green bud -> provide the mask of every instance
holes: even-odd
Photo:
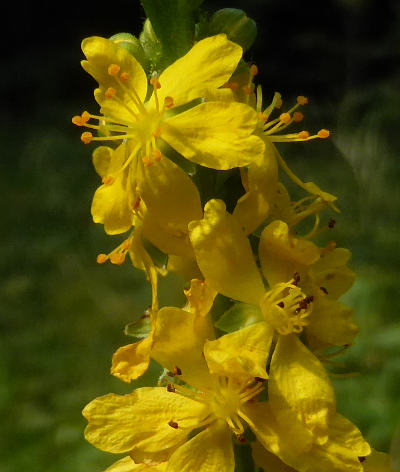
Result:
[[[128,51],[142,66],[146,71],[149,66],[149,61],[146,55],[145,51],[142,46],[138,39],[133,35],[129,33],[117,33],[109,38],[109,39]]]
[[[248,17],[245,12],[239,9],[229,8],[225,8],[215,12],[210,21],[209,30],[212,35],[221,33],[225,33],[230,40],[240,45],[243,49],[245,51],[249,49],[255,40],[257,33],[257,27],[255,21]]]
[[[161,44],[155,33],[151,23],[149,19],[146,19],[144,23],[142,32],[139,38],[140,43],[147,57],[151,62],[154,68],[158,64],[162,49]]]

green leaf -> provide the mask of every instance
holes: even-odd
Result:
[[[151,331],[151,325],[150,316],[146,314],[142,315],[137,321],[130,323],[126,325],[124,331],[125,335],[141,339],[148,337]]]
[[[146,14],[150,21],[156,35],[162,46],[162,54],[159,65],[164,68],[186,53],[192,46],[194,41],[195,23],[194,12],[202,2],[202,0],[196,0],[192,1],[184,0],[142,0],[141,2]]]
[[[216,327],[221,330],[230,333],[263,320],[264,319],[261,311],[259,306],[242,303],[237,303],[224,313],[215,324]]]

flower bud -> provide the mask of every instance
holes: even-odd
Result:
[[[213,34],[225,33],[230,40],[240,45],[244,51],[248,50],[256,38],[257,32],[257,27],[255,21],[248,17],[245,12],[239,9],[229,8],[225,8],[215,12],[210,21],[210,33]]]
[[[130,54],[134,56],[136,60],[140,63],[145,70],[147,70],[149,66],[149,61],[146,55],[145,51],[142,46],[138,39],[133,35],[129,33],[117,33],[109,38],[109,39],[128,51]]]
[[[151,23],[149,19],[146,19],[145,23],[144,23],[142,32],[139,38],[140,43],[147,57],[153,64],[157,64],[159,59],[161,55],[161,44],[155,33]]]

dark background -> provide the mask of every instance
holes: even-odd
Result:
[[[96,254],[110,250],[117,243],[90,221],[90,201],[99,180],[91,167],[90,149],[80,144],[79,131],[71,125],[71,116],[85,109],[97,112],[93,97],[94,82],[81,68],[80,40],[89,35],[107,36],[123,31],[139,34],[145,13],[134,0],[108,3],[20,2],[2,8],[2,44],[0,137],[2,145],[0,168],[2,195],[0,206],[2,219],[0,268],[2,276],[0,307],[0,472],[65,472],[102,471],[114,458],[98,451],[84,441],[81,408],[94,397],[111,391],[123,393],[130,389],[107,374],[112,352],[127,341],[122,332],[124,324],[139,316],[150,299],[143,276],[129,267],[98,266],[95,262]],[[226,2],[205,1],[203,6],[211,11],[224,7],[242,7],[259,25],[259,35],[247,58],[257,63],[265,98],[280,90],[288,108],[299,93],[310,97],[305,123],[309,129],[330,128],[331,140],[281,147],[291,166],[306,180],[316,180],[325,190],[338,194],[342,214],[337,217],[336,240],[353,251],[352,267],[360,277],[345,301],[353,306],[362,329],[355,345],[343,359],[347,371],[359,372],[361,376],[335,380],[339,410],[358,424],[375,447],[387,451],[391,449],[399,467],[400,390],[399,247],[399,138],[400,80],[399,71],[400,33],[400,3],[396,1],[356,0],[305,1],[251,0]],[[170,285],[179,285],[179,279],[164,281],[161,292],[162,304],[172,303]]]

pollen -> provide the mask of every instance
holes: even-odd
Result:
[[[329,137],[330,135],[330,134],[329,130],[324,129],[320,129],[322,130],[319,130],[317,134],[319,138],[320,138],[324,139]]]
[[[81,140],[84,144],[88,144],[92,141],[93,137],[92,133],[90,132],[83,132],[81,136]]]
[[[251,64],[250,70],[250,72],[249,70],[251,76],[254,76],[258,74],[258,68],[254,63],[252,66]]]
[[[97,258],[96,260],[98,264],[103,264],[108,260],[108,256],[107,255],[102,253],[103,254],[98,254]]]
[[[113,176],[104,176],[102,179],[102,183],[106,185],[108,185],[112,184],[115,180]]]
[[[282,113],[279,118],[281,122],[285,123],[286,124],[287,124],[291,121],[291,117],[289,113]]]
[[[120,71],[120,66],[116,64],[110,64],[108,68],[108,74],[111,76],[117,76]]]
[[[105,95],[105,97],[108,99],[112,99],[116,94],[117,93],[116,89],[115,89],[111,87],[110,87],[106,90]]]
[[[304,96],[298,96],[297,99],[297,103],[300,105],[304,105],[308,104],[308,98]]]
[[[152,77],[150,80],[150,84],[152,85],[154,89],[160,89],[161,87],[161,85],[157,77]]]
[[[304,115],[300,112],[294,112],[293,116],[293,120],[296,122],[300,122],[304,119]]]
[[[173,107],[174,105],[174,101],[172,97],[170,96],[166,96],[164,100],[164,107],[168,109]]]
[[[300,131],[298,135],[300,139],[307,139],[309,136],[309,132],[307,131]]]
[[[127,72],[123,72],[122,74],[121,72],[119,79],[120,77],[121,82],[126,83],[130,78],[130,74]]]

